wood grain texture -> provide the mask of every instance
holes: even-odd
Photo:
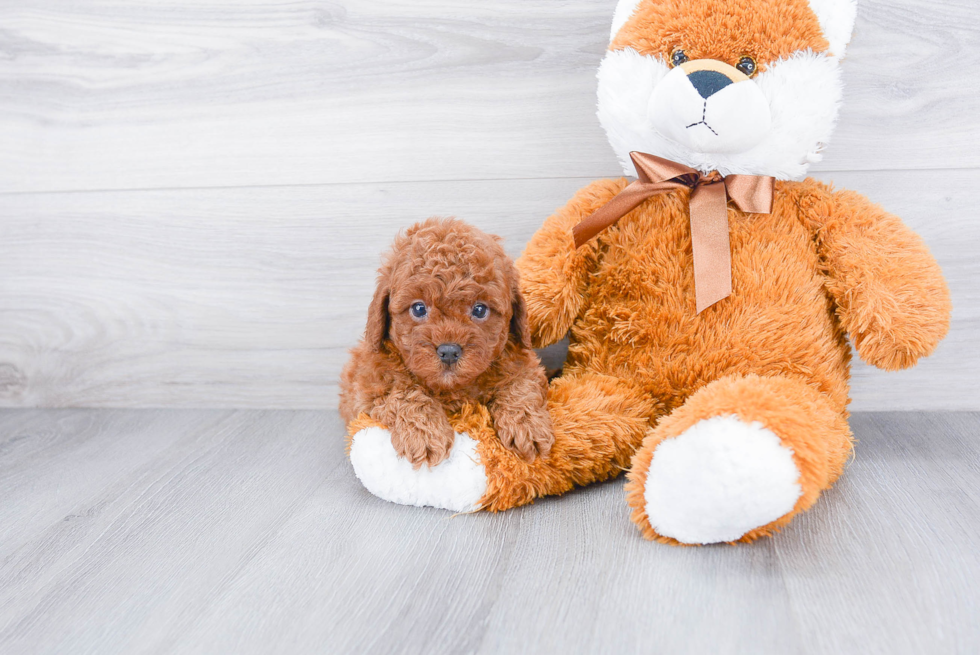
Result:
[[[584,183],[619,172],[594,114],[595,74],[615,1],[500,0],[490,3],[391,0],[322,2],[142,2],[44,0],[0,9],[0,406],[332,408],[340,365],[360,332],[379,254],[398,229],[431,214],[456,214],[504,237],[515,256],[541,221]],[[855,371],[854,409],[978,409],[980,352],[972,345],[980,325],[980,277],[973,251],[980,238],[973,193],[980,185],[980,38],[980,6],[971,1],[864,0],[844,71],[848,87],[840,126],[819,175],[865,192],[925,235],[949,277],[955,300],[954,330],[937,354],[912,371],[885,375],[858,364]]]
[[[0,387],[0,406],[28,406],[333,408],[336,402],[336,383],[347,351],[361,335],[380,254],[399,229],[431,214],[456,215],[505,237],[508,250],[516,256],[538,225],[588,180],[558,179],[131,192],[0,195]],[[980,171],[843,173],[822,177],[861,191],[899,215],[924,236],[943,267],[954,294],[954,329],[936,354],[908,372],[884,373],[859,364],[855,367],[854,408],[860,410],[915,409],[974,409],[980,406],[980,352],[973,346],[980,326],[980,265],[968,244],[980,242],[980,224],[975,219],[974,189],[980,187]]]
[[[467,4],[450,0],[395,0],[316,2],[201,1],[172,3],[48,0],[31,3],[5,3],[0,13],[0,192],[562,177],[603,177],[620,172],[595,117],[595,72],[605,47],[615,1],[502,0]],[[980,154],[980,5],[970,0],[862,0],[854,40],[845,65],[846,97],[841,123],[821,170],[976,168]]]
[[[858,413],[851,421],[860,443],[845,478],[810,511],[772,539],[735,547],[676,548],[643,541],[629,521],[620,479],[502,514],[460,515],[384,503],[361,488],[344,456],[340,421],[334,412],[59,410],[0,411],[0,610],[0,650],[6,654],[87,653],[502,653],[890,653],[962,654],[980,651],[980,555],[974,545],[980,537],[980,413]]]

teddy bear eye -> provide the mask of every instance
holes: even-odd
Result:
[[[418,318],[424,318],[427,313],[427,308],[425,303],[419,301],[412,304],[410,310],[413,317]]]
[[[689,58],[683,49],[678,48],[673,51],[670,58],[672,66],[676,67],[681,65],[689,61]]]
[[[757,66],[755,61],[752,57],[746,56],[741,58],[736,65],[736,69],[749,77],[753,76],[757,70]]]
[[[486,305],[481,303],[476,303],[472,308],[471,313],[473,317],[479,320],[487,317],[489,309]]]

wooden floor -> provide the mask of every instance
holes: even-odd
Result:
[[[980,653],[980,413],[859,413],[851,421],[861,444],[848,474],[815,508],[774,539],[740,547],[674,548],[643,541],[628,520],[621,479],[500,515],[462,515],[386,504],[361,488],[344,456],[340,422],[333,412],[164,410],[7,410],[0,413],[0,649],[2,653],[537,653]]]

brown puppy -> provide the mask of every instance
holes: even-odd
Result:
[[[363,412],[389,428],[394,450],[417,468],[425,463],[432,467],[448,457],[456,436],[445,412],[458,411],[466,400],[487,405],[501,443],[528,461],[549,454],[554,438],[546,404],[546,377],[538,359],[530,347],[525,304],[518,288],[518,272],[497,238],[455,219],[433,219],[417,224],[398,237],[380,269],[376,292],[370,306],[365,337],[353,350],[341,378],[340,413],[347,424]]]

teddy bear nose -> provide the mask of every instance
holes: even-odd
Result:
[[[702,70],[693,72],[688,75],[688,79],[701,96],[705,99],[707,99],[719,91],[733,83],[726,75],[712,70]]]
[[[439,358],[444,364],[449,365],[453,364],[461,357],[462,349],[460,345],[453,343],[445,343],[440,345],[435,349]]]

